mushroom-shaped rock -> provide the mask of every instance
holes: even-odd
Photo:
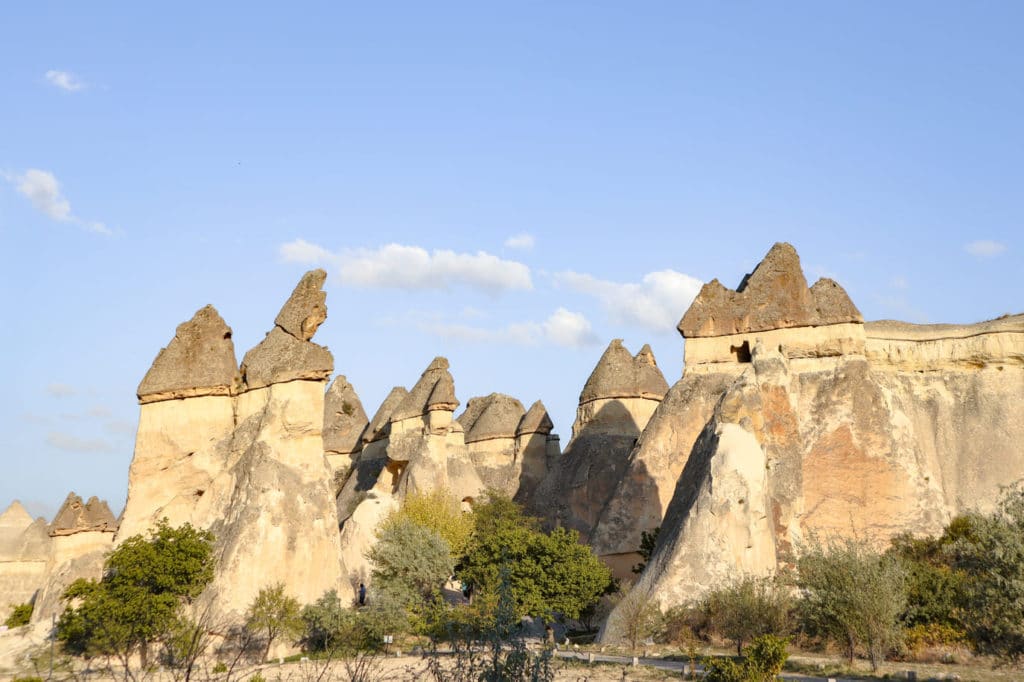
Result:
[[[360,400],[354,389],[344,375],[338,375],[325,394],[323,435],[324,451],[333,453],[348,454],[360,451],[362,444],[361,437],[368,424],[368,419]]]
[[[177,326],[175,335],[166,348],[162,348],[136,391],[140,402],[145,403],[168,399],[207,395],[232,395],[238,383],[238,372],[231,330],[213,306],[207,305],[196,312],[193,318]]]
[[[601,357],[585,385],[580,397],[581,404],[601,399],[642,397],[659,400],[668,392],[668,386],[656,363],[653,353],[647,344],[635,357],[623,346],[621,339],[614,339]]]
[[[538,400],[533,403],[520,422],[517,428],[516,435],[521,436],[527,434],[539,433],[541,434],[550,434],[554,427],[547,410],[542,401]]]
[[[0,531],[8,529],[16,529],[19,533],[29,526],[34,520],[19,500],[14,500],[0,516]]]
[[[525,413],[522,403],[513,397],[499,393],[493,393],[484,397],[473,398],[468,402],[466,411],[458,420],[465,431],[465,443],[471,443],[500,438],[514,439],[518,427]]]
[[[445,357],[436,357],[425,370],[413,388],[391,416],[392,422],[422,415],[437,410],[454,411],[460,404],[455,395],[454,382],[449,370],[449,363]]]
[[[94,531],[100,531],[113,532],[117,530],[117,522],[107,503],[94,496],[83,504],[81,497],[72,492],[67,497],[51,523],[49,529],[50,536],[70,535],[81,532]]]
[[[686,338],[707,337],[794,327],[817,326],[849,322],[862,323],[863,318],[841,286],[831,280],[822,279],[809,289],[796,250],[789,243],[775,243],[753,272],[746,276],[736,290],[730,290],[716,280],[706,283],[679,323],[678,330]]]
[[[389,433],[389,427],[393,413],[409,394],[408,390],[401,386],[393,387],[379,407],[363,433],[362,439],[365,444],[387,437]]]
[[[305,274],[277,316],[274,327],[260,343],[245,354],[240,368],[247,390],[295,380],[327,381],[333,371],[333,357],[328,349],[309,340],[326,317],[325,294],[320,290],[326,276],[324,270],[314,270]]]

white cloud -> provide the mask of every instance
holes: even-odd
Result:
[[[48,445],[55,448],[71,452],[88,453],[106,453],[113,452],[114,449],[111,444],[101,439],[87,439],[78,437],[74,435],[55,431],[47,434],[46,441]]]
[[[532,249],[535,243],[535,239],[532,234],[524,233],[521,233],[514,235],[505,240],[504,245],[509,248],[516,249],[527,250]]]
[[[543,324],[544,333],[548,340],[556,345],[573,348],[578,348],[596,344],[598,340],[588,320],[580,313],[571,312],[563,308],[558,308]]]
[[[616,324],[636,325],[658,332],[671,332],[703,285],[701,281],[688,275],[669,269],[646,274],[640,283],[620,283],[600,279],[591,275],[569,271],[560,273],[555,276],[557,282],[577,292],[596,297]]]
[[[375,249],[348,249],[335,253],[301,239],[280,246],[279,252],[286,261],[333,266],[337,269],[339,278],[343,285],[367,288],[393,288],[409,290],[446,289],[456,285],[462,285],[492,293],[508,290],[531,290],[533,287],[529,267],[516,261],[502,259],[486,252],[460,253],[449,250],[434,250],[430,252],[420,247],[391,243]]]
[[[72,214],[70,203],[62,194],[59,181],[51,172],[38,169],[28,169],[22,175],[3,173],[2,177],[13,184],[18,192],[28,198],[35,208],[54,221],[72,223],[88,231],[108,236],[114,234],[103,222],[84,220]]]
[[[901,290],[907,289],[909,285],[908,281],[905,277],[901,276],[895,276],[890,280],[890,284],[893,288]]]
[[[55,382],[49,384],[46,388],[46,390],[51,396],[60,398],[67,397],[77,394],[78,392],[76,388],[70,385],[62,383]]]
[[[1002,243],[991,240],[979,240],[966,244],[964,247],[965,251],[974,256],[984,258],[996,256],[1006,251],[1006,245]]]
[[[580,313],[571,312],[564,308],[559,308],[543,322],[528,321],[510,324],[497,330],[460,323],[450,323],[435,320],[423,322],[419,325],[422,330],[443,338],[471,343],[507,343],[516,345],[535,346],[544,343],[570,348],[580,348],[597,344],[599,340],[593,331],[590,322]]]
[[[28,198],[35,208],[54,220],[64,222],[71,220],[71,207],[67,199],[62,195],[59,183],[52,173],[36,169],[29,169],[23,175],[15,178],[17,191]]]
[[[73,74],[67,71],[53,70],[48,70],[45,75],[47,81],[52,85],[66,91],[73,92],[79,91],[86,88],[86,84]]]

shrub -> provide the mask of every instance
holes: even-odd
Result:
[[[14,628],[30,624],[31,617],[34,609],[33,603],[23,603],[16,605],[12,605],[12,610],[8,617],[3,623],[10,628]]]
[[[735,643],[738,655],[742,654],[743,643],[759,635],[770,634],[784,636],[789,630],[789,613],[791,601],[787,590],[772,579],[746,576],[727,586],[709,593],[705,601],[705,609],[712,627],[717,632]]]

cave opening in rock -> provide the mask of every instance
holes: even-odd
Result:
[[[751,363],[751,355],[749,343],[748,341],[744,341],[738,346],[730,346],[730,352],[734,355],[737,362],[742,363]]]

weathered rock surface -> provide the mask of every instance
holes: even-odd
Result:
[[[166,348],[161,350],[140,384],[137,392],[140,403],[205,395],[231,395],[238,389],[239,376],[230,329],[213,306],[207,305],[196,312],[190,320],[179,325],[173,338]]]
[[[278,314],[274,327],[264,340],[244,356],[238,389],[229,393],[199,395],[175,401],[142,402],[135,452],[129,474],[129,495],[117,541],[147,530],[165,516],[173,527],[187,522],[215,533],[218,568],[208,593],[223,614],[242,613],[260,588],[281,581],[292,596],[307,604],[340,584],[338,526],[333,475],[324,449],[325,382],[333,370],[333,358],[328,350],[309,341],[326,316],[323,270],[306,273]],[[338,447],[350,447],[361,432],[350,438],[347,432],[357,428],[352,422],[333,432]],[[338,390],[344,403],[346,391]]]
[[[47,529],[50,540],[45,574],[46,578],[37,595],[32,617],[33,623],[49,621],[51,616],[62,611],[61,595],[71,583],[80,578],[97,579],[101,577],[106,554],[111,550],[115,532],[118,528],[117,521],[105,501],[92,496],[85,504],[79,496],[72,492],[67,497]]]
[[[625,472],[629,454],[668,389],[648,345],[634,356],[617,339],[612,341],[601,357],[582,391],[572,438],[561,457],[552,463],[552,467],[529,500],[528,509],[552,526],[565,526],[579,531],[582,541],[589,541],[596,522],[615,491],[617,484]]]
[[[244,355],[240,371],[247,390],[295,380],[327,381],[333,372],[333,357],[328,349],[310,341],[317,328],[326,318],[325,293],[320,290],[326,277],[325,270],[316,270],[306,273],[280,311],[275,321],[275,326],[262,342]]]
[[[368,426],[369,421],[356,391],[343,375],[339,375],[331,384],[325,396],[324,407],[323,446],[329,463],[336,476],[348,474],[362,448],[362,436]]]
[[[16,499],[0,516],[0,596],[0,621],[6,620],[12,606],[33,601],[46,580],[46,569],[51,549],[47,522],[41,518],[34,520]]]
[[[716,279],[705,284],[677,327],[686,338],[724,335],[794,327],[817,326],[848,322],[863,322],[862,316],[842,288],[831,279],[822,279],[809,289],[795,249],[786,243],[776,243],[754,271],[745,277],[736,290],[727,289]]]
[[[732,298],[728,315],[707,316],[716,326],[693,323],[707,312],[707,300],[694,316],[688,311],[679,329],[703,335],[687,341],[685,376],[672,388],[637,444],[625,473],[593,536],[598,553],[627,552],[665,509],[657,547],[636,589],[659,600],[663,609],[690,600],[742,574],[770,574],[791,560],[807,537],[857,536],[884,546],[896,532],[935,533],[954,515],[970,509],[990,510],[1002,486],[1024,479],[1024,419],[1016,408],[1024,398],[1024,316],[1010,316],[974,325],[913,325],[890,322],[861,324],[851,319],[845,297],[827,282],[818,293],[803,296],[802,273],[779,267],[779,257],[769,270],[777,300]],[[602,640],[614,640],[622,614],[612,613]],[[671,500],[665,507],[665,490],[672,475],[678,476]],[[814,300],[817,318],[796,315]],[[755,329],[771,322],[766,310],[779,317],[774,328]],[[757,282],[761,266],[747,280],[749,291]],[[794,327],[800,319],[822,327]],[[742,342],[744,351],[729,353]]]
[[[517,430],[526,412],[521,402],[510,396],[494,392],[487,396],[472,398],[468,401],[466,409],[457,421],[464,431],[464,439],[477,474],[486,486],[500,490],[513,497],[519,490],[523,462],[518,456]]]

